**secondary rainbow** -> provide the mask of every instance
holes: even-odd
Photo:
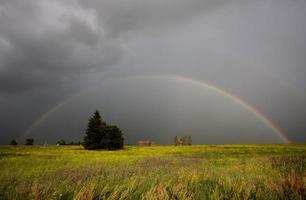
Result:
[[[267,126],[273,130],[284,142],[289,143],[290,143],[290,141],[286,136],[285,132],[280,129],[271,119],[260,112],[254,107],[237,96],[234,95],[221,88],[214,85],[206,81],[200,80],[185,76],[179,75],[152,75],[150,76],[140,76],[143,77],[154,78],[171,79],[179,81],[183,81],[198,85],[202,85],[208,89],[213,91],[231,100],[247,110],[253,114],[259,119]],[[41,116],[30,126],[26,129],[24,133],[19,137],[25,136],[29,134],[40,124],[47,118],[57,110],[71,101],[76,98],[82,95],[82,94],[87,91],[83,91],[79,93],[76,93],[78,94],[72,96],[60,103],[55,106]]]

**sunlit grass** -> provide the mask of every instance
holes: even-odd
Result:
[[[165,146],[145,147],[127,146],[124,150],[116,151],[88,151],[79,146],[35,146],[31,147],[21,146],[0,146],[0,199],[300,199],[305,198],[306,168],[306,145],[195,145],[193,146]]]

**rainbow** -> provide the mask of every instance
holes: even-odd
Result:
[[[28,135],[38,126],[46,119],[63,106],[67,104],[74,99],[80,96],[85,92],[83,91],[80,92],[76,94],[71,96],[58,104],[50,109],[42,115],[37,119],[25,130],[23,134],[18,137],[17,139],[21,139],[21,138],[26,136]]]
[[[148,78],[154,78],[171,79],[190,83],[203,86],[210,90],[215,92],[231,100],[239,105],[253,114],[259,119],[268,127],[272,129],[284,142],[289,143],[290,143],[290,141],[286,136],[285,132],[280,129],[282,128],[277,127],[275,123],[268,117],[266,116],[251,105],[243,100],[239,97],[232,94],[223,89],[212,84],[206,81],[200,80],[185,76],[179,75],[174,75],[159,75],[141,76],[139,77]],[[83,91],[66,99],[62,102],[58,104],[39,117],[33,124],[31,124],[19,138],[25,136],[29,134],[40,124],[51,115],[56,111],[74,99],[80,96],[85,92]]]
[[[159,77],[164,77],[168,79],[173,79],[175,80],[188,82],[194,84],[201,85],[207,88],[208,89],[218,93],[223,96],[228,98],[242,107],[249,111],[253,114],[259,119],[263,122],[276,133],[277,133],[280,138],[285,142],[287,143],[291,143],[291,142],[286,136],[285,132],[280,129],[282,128],[277,127],[273,121],[248,103],[243,100],[237,96],[234,95],[228,92],[223,89],[212,84],[206,81],[194,79],[189,77],[178,75],[169,75],[165,76],[156,76]]]

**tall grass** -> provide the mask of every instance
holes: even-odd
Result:
[[[131,146],[119,151],[89,151],[77,146],[53,146],[49,147],[37,146],[30,147],[20,146],[15,147],[5,146],[0,147],[0,199],[90,199],[227,199],[305,199],[306,167],[306,145],[196,145],[194,146],[172,146],[138,147]]]

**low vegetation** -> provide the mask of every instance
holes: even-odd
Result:
[[[128,146],[118,151],[87,151],[81,146],[66,146],[0,146],[0,199],[116,199],[129,199],[133,200],[142,199],[305,199],[306,145],[204,145],[182,146],[164,146],[144,147]]]

